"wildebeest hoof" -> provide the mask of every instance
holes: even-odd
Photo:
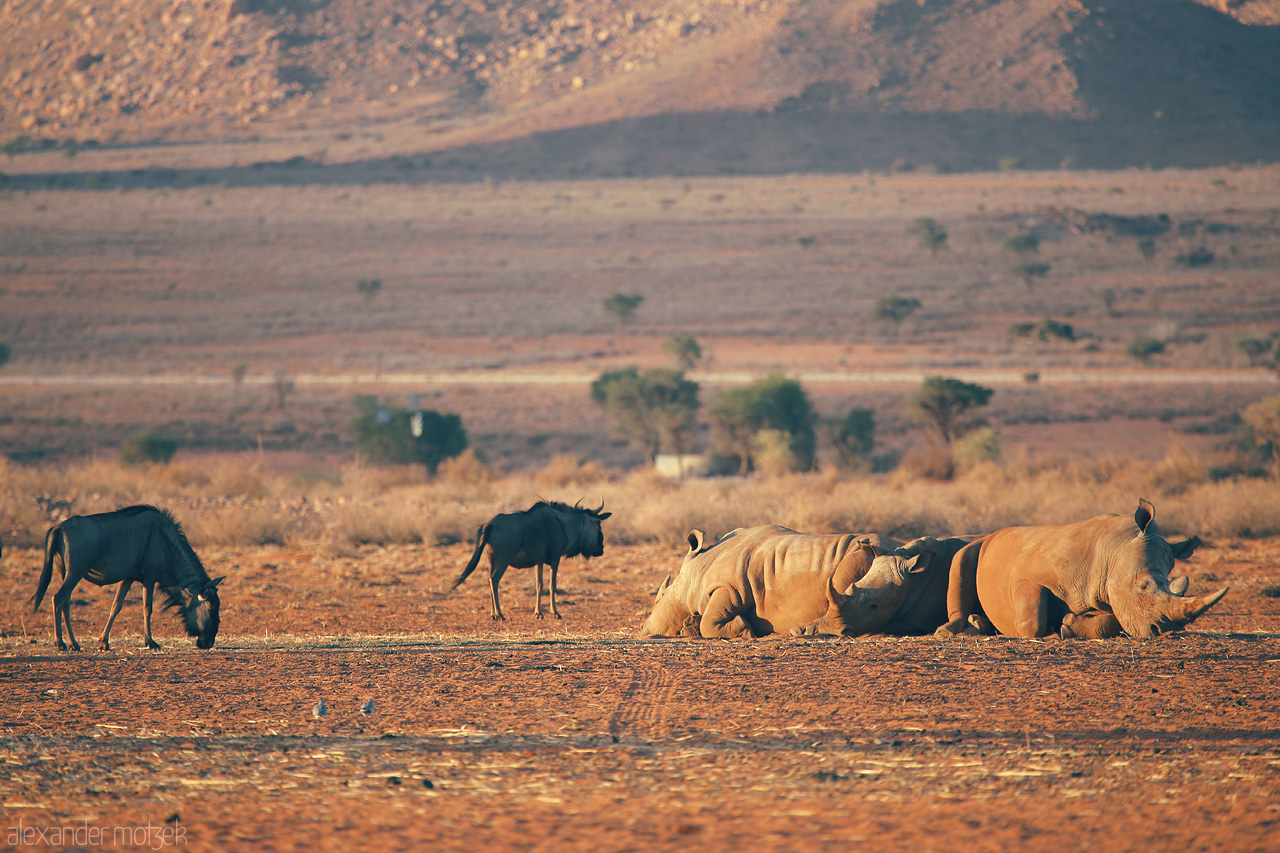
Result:
[[[110,651],[109,643],[105,640],[101,640],[99,644],[99,649],[102,651]]]
[[[505,615],[499,614],[495,614],[490,617],[494,621],[506,621]]]
[[[71,643],[71,650],[75,652],[81,652],[81,646],[77,643]]]
[[[538,620],[544,620],[544,614],[539,611],[535,611],[534,618]]]
[[[161,645],[154,641],[149,639],[146,643],[147,648],[154,650],[161,650]]]
[[[55,644],[60,651],[67,651],[68,647],[65,642],[59,641]]]

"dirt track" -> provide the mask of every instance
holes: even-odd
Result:
[[[472,580],[450,596],[441,591],[465,557],[466,547],[377,549],[338,559],[302,553],[209,553],[210,569],[229,573],[223,631],[213,652],[198,653],[167,615],[158,620],[164,652],[146,653],[138,636],[139,604],[131,602],[117,625],[112,652],[53,652],[48,607],[33,619],[20,605],[35,583],[35,552],[7,553],[2,608],[4,681],[5,827],[169,825],[194,849],[388,849],[431,844],[457,849],[668,849],[693,843],[781,850],[866,844],[878,849],[1022,849],[1047,843],[1127,849],[1272,850],[1280,811],[1280,603],[1261,592],[1280,578],[1280,542],[1244,542],[1209,548],[1189,564],[1194,586],[1230,582],[1228,598],[1185,633],[1147,643],[879,637],[837,642],[782,640],[750,642],[636,641],[629,636],[647,608],[647,591],[679,558],[653,546],[613,548],[601,560],[567,565],[561,621],[531,619],[527,573],[509,574],[503,587],[508,623],[492,626],[481,585]],[[86,649],[94,645],[109,598],[91,586],[77,592],[76,622]],[[332,710],[318,721],[309,709],[323,695]],[[356,710],[370,696],[378,706],[370,717]]]

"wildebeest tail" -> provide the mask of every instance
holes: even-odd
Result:
[[[484,523],[477,529],[475,550],[468,564],[459,576],[453,583],[449,590],[456,589],[475,569],[479,563],[485,546],[488,542],[491,532],[491,523]]]
[[[59,524],[47,530],[45,544],[45,557],[36,592],[29,601],[33,604],[33,612],[38,611],[52,578],[53,562],[55,554],[62,549],[65,542],[65,536]]]

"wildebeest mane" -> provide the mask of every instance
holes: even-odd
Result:
[[[117,512],[128,515],[136,515],[148,512],[158,513],[168,523],[162,526],[162,533],[171,549],[183,558],[174,563],[187,569],[186,576],[180,576],[176,571],[174,576],[157,585],[164,598],[163,609],[174,609],[184,614],[198,603],[194,597],[187,603],[181,596],[181,589],[202,588],[209,580],[208,575],[186,536],[181,524],[168,509],[139,504],[121,508]]]

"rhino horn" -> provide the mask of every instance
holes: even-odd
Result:
[[[690,547],[690,554],[696,553],[702,549],[705,538],[705,533],[701,530],[696,528],[689,531],[687,537]]]
[[[1189,587],[1189,576],[1184,575],[1170,581],[1169,588],[1172,594],[1184,597]]]
[[[657,596],[670,586],[671,580],[671,576],[669,573],[659,586],[651,594]]]
[[[828,576],[826,584],[826,593],[829,604],[831,608],[838,611],[845,604],[846,596],[836,590],[833,577]]]
[[[1224,597],[1230,587],[1224,587],[1219,590],[1208,595],[1183,599],[1181,603],[1185,610],[1184,618],[1186,623],[1192,622]]]

